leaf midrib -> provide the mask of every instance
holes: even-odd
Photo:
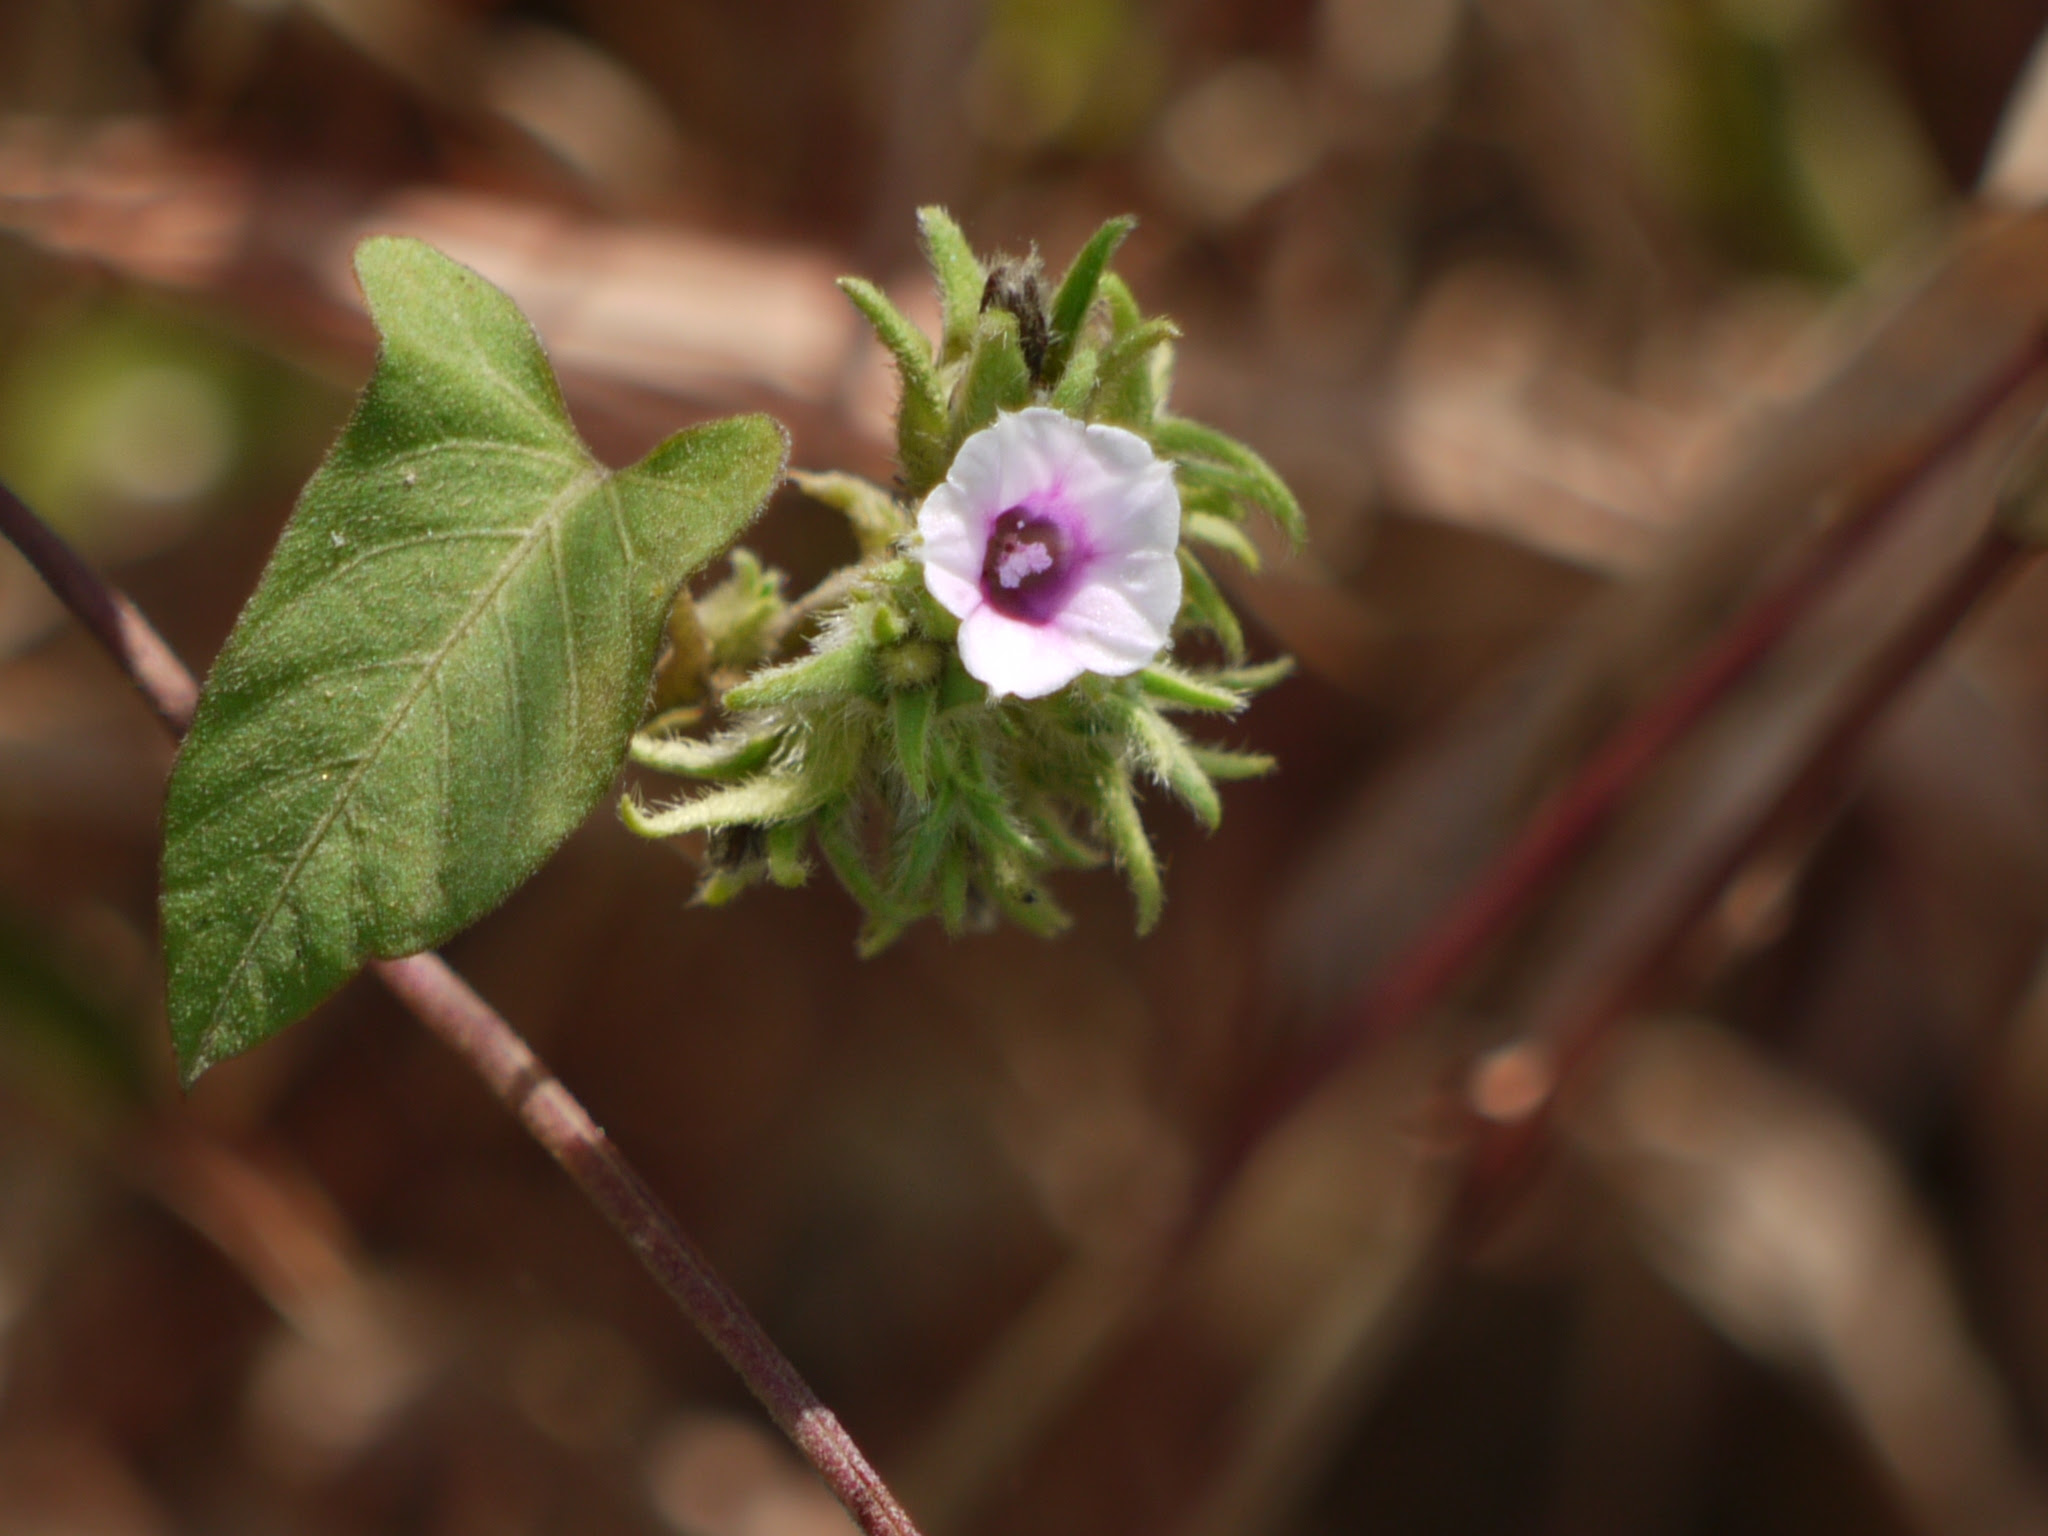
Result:
[[[306,836],[279,882],[276,895],[258,919],[216,997],[199,1042],[201,1057],[210,1056],[232,998],[256,951],[281,912],[301,870],[351,802],[360,785],[434,679],[447,656],[467,636],[530,554],[544,540],[551,540],[568,509],[594,485],[603,484],[607,473],[596,464],[585,464],[563,488],[518,545],[507,556],[492,579],[425,662],[327,808]],[[565,635],[573,623],[573,614],[564,611]]]

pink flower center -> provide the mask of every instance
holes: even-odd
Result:
[[[1067,533],[1055,519],[1035,515],[1019,505],[1000,514],[990,525],[980,583],[986,601],[1004,615],[1034,624],[1045,624],[1061,610],[1077,564]]]

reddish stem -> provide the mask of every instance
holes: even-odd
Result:
[[[1863,752],[1888,709],[1975,608],[2037,552],[1994,526],[1858,674],[1790,783],[1703,860],[1695,881],[1628,963],[1616,969],[1591,1000],[1562,999],[1539,1011],[1513,1051],[1525,1058],[1529,1090],[1518,1114],[1498,1121],[1472,1117],[1475,1140],[1464,1189],[1465,1227],[1483,1227],[1523,1189],[1536,1166],[1556,1102],[1556,1091],[1619,1023],[1645,1005],[1699,921],[1710,912],[1731,881],[1778,836],[1822,807]]]
[[[1753,601],[1670,686],[1620,726],[1561,790],[1540,806],[1505,850],[1425,926],[1421,937],[1365,988],[1354,1005],[1292,1069],[1235,1140],[1208,1187],[1219,1191],[1265,1135],[1356,1054],[1413,1026],[1466,976],[1481,956],[1540,900],[1583,853],[1622,802],[1729,692],[1758,666],[1914,497],[2042,367],[2048,342],[2036,337],[1905,466],[1832,526],[1784,580]]]
[[[0,481],[0,530],[28,560],[52,591],[106,649],[175,737],[181,738],[191,723],[199,692],[196,681],[132,602],[105,582],[5,484]]]
[[[811,1463],[869,1536],[917,1536],[916,1526],[843,1428],[629,1162],[511,1026],[435,954],[427,953],[372,965],[379,978],[431,1031],[460,1055],[578,1185],[708,1342],[726,1359],[779,1426]],[[182,737],[192,718],[199,690],[192,676],[129,600],[103,580],[5,485],[0,483],[0,529],[111,655],[175,736]]]

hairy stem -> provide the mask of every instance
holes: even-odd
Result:
[[[917,1536],[916,1526],[840,1424],[614,1144],[511,1026],[437,955],[429,953],[373,964],[376,975],[399,1000],[463,1059],[577,1184],[702,1335],[734,1369],[777,1424],[813,1465],[868,1536]],[[21,551],[54,592],[102,644],[176,737],[189,728],[199,692],[194,678],[132,603],[103,579],[8,488],[0,482],[0,532]]]

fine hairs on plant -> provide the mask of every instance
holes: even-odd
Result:
[[[601,466],[577,436],[533,330],[502,292],[416,240],[373,238],[356,264],[382,343],[376,368],[345,431],[305,492],[205,689],[167,797],[163,912],[174,1042],[187,1080],[300,1018],[363,965],[433,947],[504,900],[604,796],[625,760],[699,786],[662,805],[625,797],[622,819],[643,836],[702,838],[699,899],[715,905],[760,881],[797,885],[822,858],[864,912],[859,948],[873,954],[925,916],[958,934],[1007,918],[1047,936],[1068,924],[1046,881],[1055,869],[1114,862],[1134,892],[1140,931],[1157,922],[1163,888],[1138,801],[1149,780],[1215,827],[1221,781],[1269,773],[1270,758],[1188,736],[1181,716],[1230,717],[1289,670],[1287,659],[1248,664],[1242,629],[1205,561],[1259,562],[1245,519],[1259,511],[1297,544],[1304,531],[1299,505],[1264,461],[1237,441],[1169,410],[1175,325],[1144,314],[1110,263],[1134,221],[1109,220],[1050,284],[1032,258],[983,260],[944,211],[919,214],[943,320],[934,342],[863,279],[841,281],[893,359],[900,381],[893,487],[830,471],[789,477],[852,524],[859,556],[802,596],[743,547],[710,589],[691,597],[682,583],[730,546],[785,475],[787,434],[765,416],[727,418],[681,433],[623,471]]]
[[[376,367],[339,439],[309,483],[202,691],[143,618],[2,484],[0,528],[123,666],[183,744],[166,794],[162,917],[172,1041],[186,1083],[291,1025],[371,961],[385,987],[463,1060],[581,1189],[871,1536],[916,1536],[916,1526],[850,1437],[600,1127],[504,1020],[430,949],[504,901],[605,796],[627,758],[711,786],[665,809],[623,801],[626,824],[650,836],[705,833],[703,900],[722,901],[760,878],[800,883],[814,845],[864,909],[866,953],[928,914],[955,932],[1009,915],[1043,935],[1067,923],[1042,882],[1050,869],[1116,860],[1136,894],[1140,929],[1157,921],[1162,890],[1134,790],[1148,776],[1215,827],[1219,781],[1271,772],[1270,758],[1188,740],[1169,714],[1233,715],[1291,664],[1247,665],[1241,628],[1193,546],[1258,563],[1242,521],[1260,509],[1298,544],[1300,508],[1266,464],[1241,443],[1167,411],[1174,327],[1144,316],[1108,264],[1132,221],[1106,223],[1046,300],[1036,259],[983,264],[945,213],[920,214],[942,302],[943,334],[935,347],[866,282],[842,282],[899,367],[898,480],[892,491],[834,472],[791,477],[852,522],[859,558],[792,602],[782,575],[735,548],[724,580],[694,599],[683,584],[745,529],[786,474],[788,434],[762,415],[711,422],[673,436],[629,469],[609,470],[582,444],[533,330],[504,293],[421,242],[384,236],[358,246],[355,267],[381,340]]]
[[[942,305],[943,333],[934,347],[869,283],[842,284],[894,356],[901,381],[895,492],[840,473],[797,473],[800,488],[848,516],[862,554],[802,599],[787,601],[782,577],[739,549],[726,579],[697,600],[679,599],[657,694],[668,706],[632,739],[634,763],[709,785],[707,791],[654,810],[626,798],[625,824],[647,837],[706,833],[700,899],[715,905],[763,879],[790,886],[807,879],[814,849],[867,914],[860,947],[874,953],[915,920],[936,915],[952,933],[1007,918],[1044,935],[1069,922],[1044,883],[1049,870],[1114,860],[1135,893],[1141,930],[1158,918],[1162,884],[1134,799],[1137,779],[1153,779],[1213,828],[1221,815],[1215,781],[1269,772],[1268,757],[1190,741],[1172,714],[1232,715],[1290,664],[1244,665],[1243,631],[1197,551],[1219,552],[1255,569],[1259,557],[1241,525],[1249,509],[1263,510],[1298,540],[1301,513],[1277,477],[1242,444],[1167,411],[1175,327],[1144,315],[1108,264],[1131,221],[1106,223],[1046,301],[1034,262],[978,260],[945,212],[926,208],[920,218]],[[1168,659],[1178,648],[1212,653],[1220,665]],[[780,659],[800,633],[809,637],[802,656]]]

